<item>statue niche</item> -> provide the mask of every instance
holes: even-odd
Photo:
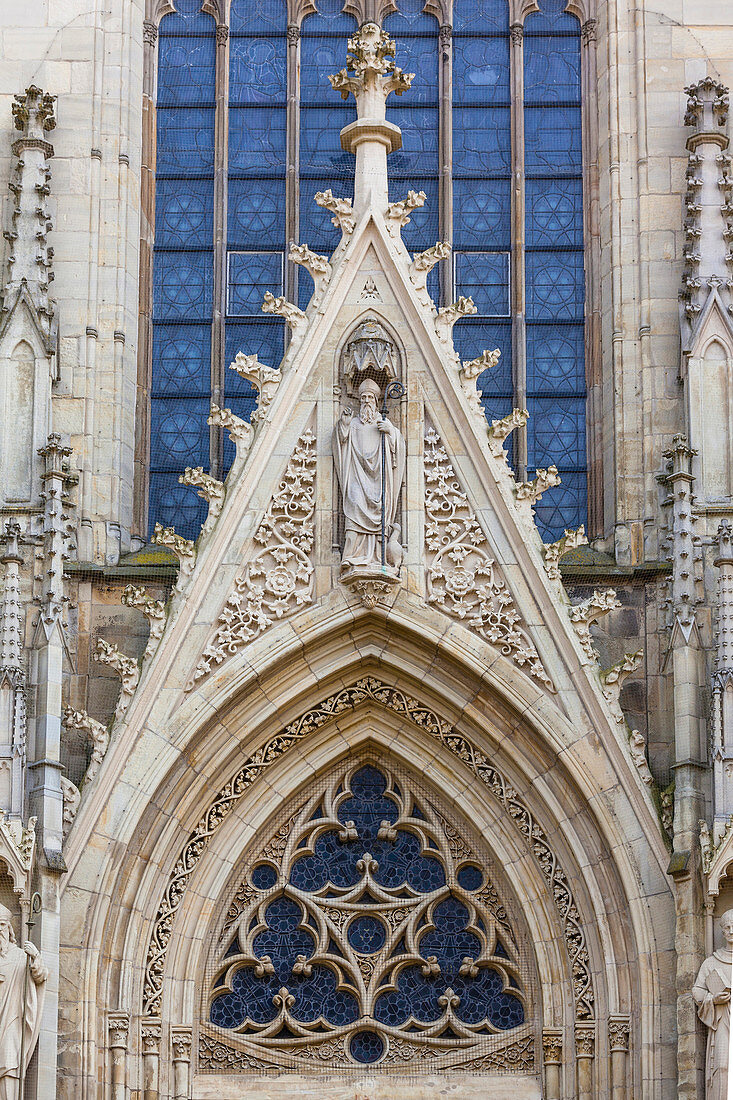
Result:
[[[367,580],[389,587],[397,581],[403,555],[398,509],[405,468],[405,442],[401,431],[387,415],[387,402],[401,399],[405,392],[397,377],[397,357],[394,344],[378,321],[369,319],[360,324],[347,344],[341,370],[342,391],[348,397],[333,430],[332,449],[340,491],[344,533],[340,576],[344,583],[360,585]],[[348,399],[358,399],[358,410]]]

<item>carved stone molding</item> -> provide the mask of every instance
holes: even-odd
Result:
[[[563,1032],[559,1029],[543,1029],[542,1037],[543,1053],[543,1060],[545,1065],[562,1065]]]
[[[141,1029],[141,1048],[144,1057],[148,1057],[159,1058],[160,1052],[162,1032],[162,1025],[160,1019],[147,1019],[142,1022]]]
[[[595,1025],[581,1025],[576,1027],[575,1035],[576,1047],[576,1056],[580,1059],[590,1059],[594,1058],[595,1052]]]
[[[576,1020],[593,1019],[595,1001],[588,949],[580,921],[579,908],[560,860],[541,824],[508,780],[469,738],[454,729],[450,723],[409,695],[371,676],[332,695],[262,744],[217,795],[186,842],[171,872],[158,909],[147,950],[143,994],[144,1017],[157,1017],[161,1008],[164,972],[175,916],[181,905],[190,880],[213,835],[228,817],[247,789],[292,747],[339,714],[370,701],[392,710],[441,743],[474,774],[511,817],[537,863],[548,885],[549,895],[561,921],[573,982]]]
[[[13,883],[13,891],[18,898],[27,898],[30,894],[31,875],[36,847],[36,816],[29,818],[27,825],[23,825],[21,818],[9,818],[5,810],[0,810],[0,856]]]
[[[629,1016],[610,1016],[608,1023],[608,1028],[609,1044],[611,1052],[618,1051],[625,1053],[629,1051],[631,1025]]]
[[[158,34],[158,29],[155,23],[149,20],[144,20],[143,25],[143,41],[145,45],[152,46],[156,45]]]
[[[276,492],[254,536],[255,545],[262,546],[237,580],[219,617],[217,630],[205,649],[187,686],[188,691],[204,676],[279,619],[312,601],[314,568],[312,558],[314,531],[316,456],[315,436],[309,428],[300,437]]]
[[[77,814],[81,800],[81,793],[78,788],[67,776],[62,774],[60,780],[62,795],[63,806],[62,811],[62,831],[64,839],[66,839]]]
[[[171,1028],[171,1053],[173,1062],[184,1062],[188,1063],[191,1059],[193,1036],[191,1028],[186,1026],[175,1026]]]
[[[488,554],[488,541],[471,508],[442,442],[436,431],[429,427],[425,437],[425,530],[427,593],[428,601],[477,632],[551,692],[554,687],[543,666],[512,598],[493,559]]]
[[[107,1013],[109,1045],[111,1050],[119,1049],[126,1050],[128,1045],[129,1036],[130,1018],[128,1013],[119,1011]]]
[[[596,43],[597,33],[597,20],[592,18],[587,20],[583,23],[581,28],[582,40],[584,46],[588,46],[592,43]]]

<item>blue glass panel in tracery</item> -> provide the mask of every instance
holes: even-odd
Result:
[[[364,1064],[378,1063],[394,1041],[400,1051],[415,1036],[436,1057],[455,1053],[448,1034],[464,1052],[476,1054],[483,1036],[510,1031],[527,1022],[526,979],[516,941],[495,889],[465,843],[410,779],[395,777],[390,770],[370,763],[343,766],[318,793],[307,798],[254,862],[229,911],[221,940],[223,950],[211,988],[208,1023],[235,1032],[274,1059],[280,1053]]]
[[[530,419],[527,430],[529,477],[537,466],[557,465],[563,485],[544,496],[536,510],[537,522],[547,542],[562,535],[564,529],[586,522],[587,481],[584,342],[585,282],[583,244],[581,85],[580,73],[580,31],[577,19],[565,12],[565,0],[540,0],[540,12],[530,14],[525,21],[524,54],[526,217],[527,403]]]
[[[183,535],[197,535],[202,502],[177,484],[177,476],[186,465],[209,465],[207,416],[211,389],[210,344],[213,274],[213,190],[216,27],[211,16],[201,12],[200,0],[179,0],[176,11],[161,19],[158,45],[156,211],[153,283],[153,342],[151,395],[150,524],[174,522]],[[173,515],[180,506],[180,517]]]

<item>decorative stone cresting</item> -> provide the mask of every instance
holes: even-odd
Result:
[[[549,893],[561,921],[573,982],[576,1020],[593,1019],[595,1002],[589,955],[576,902],[567,876],[544,830],[511,784],[470,739],[459,733],[444,719],[409,695],[370,676],[332,695],[270,738],[250,756],[212,802],[187,840],[170,874],[155,920],[146,956],[143,996],[144,1017],[158,1017],[161,1007],[165,964],[175,916],[181,904],[190,879],[212,836],[226,819],[248,788],[295,744],[337,716],[371,700],[406,718],[425,733],[439,741],[465,764],[509,814],[533,855],[548,885]]]
[[[179,571],[175,590],[180,591],[184,585],[187,578],[191,576],[194,570],[196,558],[196,550],[194,542],[176,533],[173,526],[163,527],[160,523],[156,522],[151,543],[155,545],[169,547],[177,557],[179,564]]]
[[[164,630],[166,619],[166,608],[164,602],[148,597],[144,586],[127,585],[123,591],[121,601],[125,606],[137,608],[149,621],[149,637],[144,656],[150,656],[155,650]]]
[[[215,404],[211,404],[209,416],[207,420],[208,425],[227,430],[231,440],[236,449],[236,457],[232,468],[241,469],[248,454],[253,440],[254,430],[250,422],[245,421],[236,415],[228,408],[221,408]]]
[[[544,544],[544,562],[546,571],[549,578],[554,581],[561,581],[561,574],[558,562],[562,556],[570,551],[588,543],[584,526],[582,526],[575,530],[566,530],[562,538],[550,544]]]
[[[332,213],[331,221],[334,226],[341,229],[343,235],[348,236],[352,234],[355,228],[355,220],[352,208],[352,200],[348,198],[339,198],[334,196],[330,188],[325,191],[316,193],[315,202]]]
[[[113,720],[118,721],[126,711],[132,699],[140,677],[140,670],[137,660],[127,656],[120,651],[118,647],[107,642],[103,639],[98,639],[97,648],[94,654],[94,660],[112,669],[120,677],[121,685],[120,695],[117,702]]]
[[[457,322],[464,317],[477,313],[477,308],[471,297],[461,296],[452,304],[438,309],[435,319],[435,327],[437,335],[445,343],[450,343],[452,339],[452,329]]]
[[[202,466],[194,468],[187,467],[178,480],[181,485],[197,489],[197,495],[208,503],[208,510],[207,517],[202,527],[202,534],[208,532],[213,526],[216,519],[221,512],[225,497],[225,487],[223,483],[204,471]]]
[[[529,419],[529,413],[525,410],[513,409],[511,413],[500,419],[493,420],[488,428],[489,446],[492,453],[498,457],[502,456],[506,457],[504,446],[505,441],[516,428],[524,427]]]
[[[425,504],[425,528],[427,600],[477,632],[549,690],[554,691],[554,686],[547,674],[495,563],[487,553],[488,541],[473,512],[437,431],[429,427],[426,433],[424,458],[426,491]]]
[[[621,607],[621,601],[617,598],[615,590],[610,588],[603,590],[595,590],[591,597],[571,607],[569,612],[571,621],[575,629],[586,656],[592,661],[597,662],[598,656],[593,645],[590,629],[591,624],[603,615]],[[552,546],[560,546],[564,539]],[[559,568],[556,575],[559,579]]]
[[[477,385],[478,377],[486,370],[493,369],[498,363],[501,354],[499,348],[492,351],[484,350],[480,356],[470,361],[466,361],[459,365],[459,375],[464,396],[468,407],[471,412],[479,415],[485,423],[485,418],[481,398]],[[493,448],[491,453],[496,453]]]
[[[332,267],[327,256],[315,253],[305,244],[297,245],[291,242],[289,256],[292,262],[305,268],[313,278],[315,295],[319,297],[331,277]]]
[[[275,297],[271,292],[267,291],[264,296],[262,312],[276,314],[284,317],[294,336],[303,331],[306,324],[306,314],[295,305],[286,300],[283,296]]]
[[[91,717],[84,711],[77,711],[68,705],[64,710],[63,726],[68,729],[78,729],[86,732],[92,744],[92,755],[82,783],[82,789],[92,782],[100,767],[108,748],[110,739],[108,728]]]
[[[256,353],[249,355],[239,351],[230,366],[239,376],[254,386],[257,391],[257,400],[256,407],[252,413],[249,423],[254,427],[266,419],[271,404],[282,380],[282,372],[278,369],[260,363]]]
[[[262,548],[238,578],[219,618],[216,633],[205,649],[187,686],[188,691],[203,677],[277,620],[312,601],[314,568],[312,558],[314,531],[316,457],[315,434],[307,428],[300,437],[281,481],[254,538]]]

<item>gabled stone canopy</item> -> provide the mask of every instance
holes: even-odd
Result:
[[[292,336],[278,376],[243,351],[233,366],[260,389],[260,405],[250,425],[215,407],[211,421],[228,429],[238,454],[224,489],[199,470],[184,475],[210,502],[210,513],[196,546],[162,528],[156,537],[182,561],[178,582],[167,607],[130,588],[125,600],[148,616],[152,629],[138,684],[116,717],[107,754],[85,791],[65,848],[63,964],[84,991],[86,1020],[104,1003],[141,1021],[140,1044],[131,1039],[132,1079],[168,1080],[164,1057],[169,1029],[196,1025],[192,987],[202,974],[206,927],[244,846],[279,801],[327,764],[367,741],[418,769],[491,833],[546,954],[540,999],[543,1026],[566,1043],[565,1088],[576,1087],[571,1044],[597,1044],[597,1096],[609,1097],[608,1020],[619,1018],[635,1031],[646,1095],[661,1096],[663,1050],[652,1042],[653,1021],[638,1008],[660,1000],[673,908],[665,876],[668,854],[652,796],[631,755],[617,693],[634,660],[600,674],[587,625],[614,604],[602,594],[572,614],[557,571],[557,548],[542,547],[531,505],[556,479],[556,471],[539,471],[536,483],[516,484],[501,443],[526,413],[487,426],[476,392],[476,376],[496,359],[493,352],[461,365],[452,344],[452,325],[473,307],[469,299],[436,311],[425,286],[426,271],[446,253],[443,245],[411,258],[399,233],[421,196],[387,202],[387,151],[399,147],[399,130],[383,116],[387,93],[409,88],[409,78],[394,69],[387,37],[369,24],[350,42],[351,68],[332,80],[335,88],[356,93],[360,119],[342,132],[343,147],[356,149],[354,207],[326,191],[317,200],[342,228],[342,242],[329,259],[295,247],[292,256],[313,274],[315,290],[307,311],[267,295],[263,309],[285,315]],[[375,321],[390,338],[406,395],[388,411],[407,439],[407,463],[402,505],[405,554],[399,583],[348,587],[339,582],[338,498],[329,440],[347,389],[340,365],[349,342],[366,320]],[[63,1027],[103,1059],[96,1027],[72,1012]],[[384,685],[343,708],[329,702],[367,678]],[[78,927],[93,929],[95,951],[80,952]],[[68,1065],[63,1071],[88,1083],[96,1074]],[[487,779],[489,762],[498,769],[504,795]],[[120,960],[113,975],[97,961],[105,956]],[[480,1096],[467,1078],[462,1096]]]

